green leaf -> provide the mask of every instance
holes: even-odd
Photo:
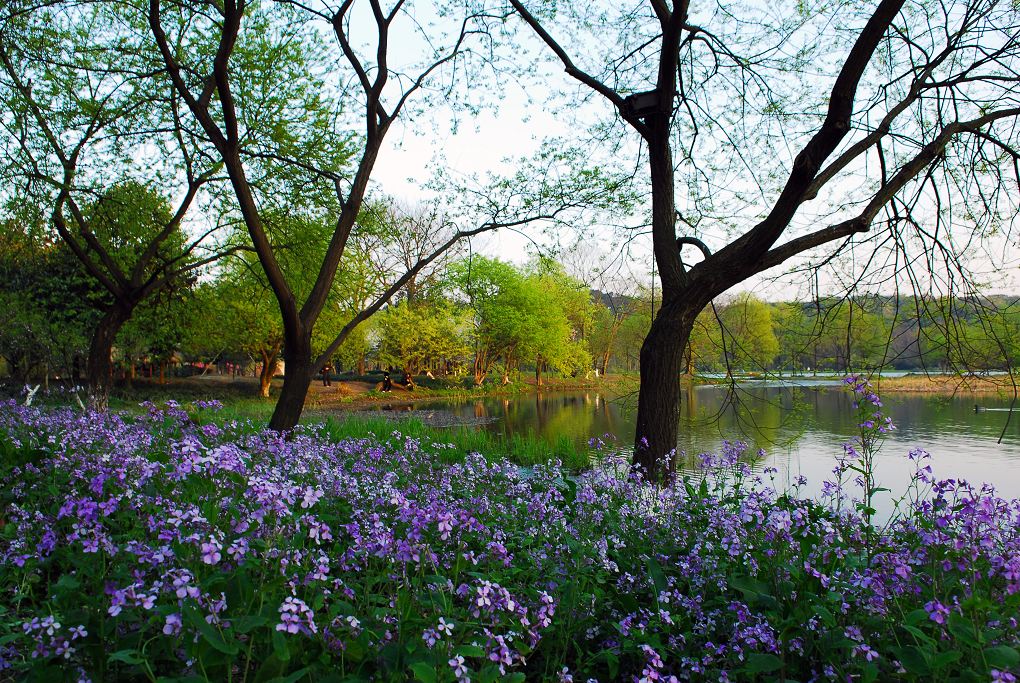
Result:
[[[261,615],[251,615],[240,617],[236,619],[232,620],[234,630],[240,633],[247,633],[256,628],[263,626],[268,623],[269,619],[265,616]]]
[[[416,662],[409,667],[413,672],[415,678],[423,683],[437,683],[437,676],[434,667],[425,662]]]
[[[835,615],[823,605],[819,604],[814,606],[814,611],[817,616],[821,618],[823,624],[828,627],[833,627],[836,622]]]
[[[775,671],[783,667],[783,661],[778,657],[772,654],[760,653],[750,653],[747,658],[747,663],[745,670],[750,673],[767,673]]]
[[[668,584],[661,564],[653,557],[648,557],[646,561],[650,577],[652,578],[653,584],[656,590],[656,601],[658,601],[658,595],[667,590]]]
[[[292,673],[285,677],[279,677],[271,680],[269,683],[295,683],[306,676],[311,670],[310,668],[306,667]]]
[[[234,655],[239,651],[235,644],[226,642],[220,632],[206,621],[203,615],[194,606],[186,606],[183,611],[185,616],[190,624],[198,631],[211,647],[224,654],[229,655]]]
[[[952,636],[962,643],[971,646],[975,647],[979,645],[979,640],[973,623],[958,613],[954,612],[950,614],[947,623],[948,629]]]
[[[262,663],[257,672],[254,679],[254,683],[266,683],[271,680],[274,680],[282,675],[286,668],[285,662],[281,661],[275,653],[270,653]]]
[[[55,584],[56,587],[67,590],[76,590],[81,586],[80,581],[75,576],[68,574],[63,574]]]
[[[490,665],[480,670],[475,678],[480,683],[492,683],[499,678],[499,671],[497,667],[493,665]]]
[[[925,643],[929,643],[934,642],[930,636],[920,629],[915,626],[903,623],[902,628],[909,633],[915,636],[919,640]]]
[[[353,615],[355,611],[352,604],[343,600],[336,600],[330,605],[329,614],[332,617],[343,615]]]
[[[482,647],[475,645],[462,645],[456,648],[455,653],[465,657],[484,657],[485,653]]]
[[[962,653],[957,650],[952,650],[943,652],[935,656],[932,661],[932,668],[936,670],[942,669],[962,658]]]
[[[926,610],[920,608],[908,613],[904,619],[904,623],[915,626],[928,622],[930,618]]]
[[[1016,668],[1020,663],[1020,653],[1014,648],[1007,646],[996,646],[984,649],[984,657],[988,664],[992,667],[1005,670],[1011,670]]]
[[[899,648],[892,648],[893,652],[905,670],[909,673],[919,675],[926,675],[930,674],[931,670],[926,654],[916,646],[908,646]]]
[[[290,655],[289,644],[282,632],[274,630],[271,638],[274,654],[280,661],[285,662],[290,661]]]
[[[108,662],[120,662],[131,665],[137,665],[145,663],[145,659],[137,649],[126,649],[112,653],[108,658]]]

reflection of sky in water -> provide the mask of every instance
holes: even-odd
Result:
[[[843,442],[856,433],[856,422],[847,393],[835,388],[742,388],[730,393],[717,387],[701,387],[682,393],[680,449],[692,454],[716,449],[723,438],[746,440],[753,449],[766,448],[767,458],[756,466],[772,465],[778,469],[777,484],[782,485],[802,474],[809,480],[805,492],[815,493],[830,475]],[[993,408],[1008,407],[1008,400],[996,396],[938,397],[910,394],[885,397],[885,410],[899,428],[887,438],[876,459],[878,483],[900,493],[909,481],[914,466],[906,456],[912,448],[921,447],[932,453],[931,463],[938,478],[962,478],[975,483],[990,482],[1006,497],[1020,497],[1020,414],[1009,422],[1001,445],[996,442],[1006,423],[1008,412],[975,412],[974,403]],[[617,436],[623,444],[631,442],[634,426],[634,398],[625,396],[610,400],[593,391],[475,399],[469,401],[416,404],[410,413],[440,411],[480,427],[507,434],[535,434],[551,440],[566,436],[580,442],[609,433]]]

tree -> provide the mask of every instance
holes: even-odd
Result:
[[[102,292],[63,242],[47,240],[43,217],[23,215],[0,223],[0,355],[7,360],[12,375],[19,381],[26,381],[41,369],[45,382],[52,372],[79,382],[88,348],[89,337],[98,317],[95,307],[102,297]]]
[[[412,304],[410,300],[405,300],[383,310],[378,321],[380,339],[377,355],[380,364],[400,366],[406,375],[411,376],[430,368],[430,364],[441,361],[458,361],[468,356],[470,349],[466,339],[470,323],[463,311],[458,311],[449,302],[435,302]]]
[[[543,313],[543,294],[536,279],[530,279],[514,266],[497,259],[475,257],[451,265],[451,278],[457,285],[474,317],[472,344],[474,352],[474,382],[480,386],[499,361],[503,366],[503,381],[508,383],[510,373],[525,359],[535,358],[546,347],[543,326],[550,324]]]
[[[881,317],[863,303],[852,298],[822,300],[819,308],[811,310],[810,319],[814,329],[812,342],[817,346],[815,363],[828,363],[834,370],[848,372],[865,366],[873,367],[881,363],[885,344],[889,334]]]
[[[158,381],[165,384],[167,367],[173,360],[187,334],[187,330],[193,323],[195,309],[190,286],[172,290],[163,290],[146,300],[125,323],[116,337],[116,349],[122,360],[127,366],[128,380],[134,380],[136,363],[140,361],[147,362],[151,373],[154,368],[158,368]]]
[[[805,366],[818,366],[814,358],[806,352],[809,344],[817,341],[817,336],[812,334],[810,323],[804,303],[796,302],[785,302],[774,305],[772,311],[775,332],[780,350],[776,363],[782,369],[789,369],[795,373]]]
[[[272,380],[278,371],[283,340],[278,310],[256,264],[252,264],[242,257],[226,260],[218,279],[199,288],[193,304],[195,308],[194,322],[189,331],[186,348],[210,364],[226,354],[240,353],[259,362],[259,397],[268,399]]]
[[[312,338],[351,237],[357,233],[369,183],[381,148],[395,121],[411,112],[416,96],[441,89],[444,102],[470,61],[469,43],[487,34],[479,29],[489,14],[472,10],[469,3],[451,3],[433,9],[452,28],[445,32],[416,19],[411,3],[347,0],[335,7],[327,3],[290,3],[258,4],[234,0],[189,11],[174,3],[166,13],[162,0],[148,0],[148,22],[168,77],[223,163],[249,236],[281,311],[287,369],[284,385],[270,422],[271,429],[287,430],[297,425],[311,379],[355,329],[377,311],[421,271],[461,240],[503,226],[517,226],[541,219],[550,220],[592,196],[603,196],[602,188],[576,182],[553,194],[542,181],[509,187],[510,192],[493,192],[490,202],[469,224],[447,224],[436,248],[399,275],[391,278],[382,292],[351,315],[324,350],[315,352]],[[301,297],[283,270],[266,230],[266,222],[260,204],[268,199],[252,176],[252,165],[266,159],[319,190],[318,210],[332,218],[334,228],[311,290]],[[260,52],[285,52],[278,47],[293,44],[316,44],[310,54],[329,54],[319,38],[319,26],[329,30],[341,54],[331,63],[312,63],[299,78],[300,93],[289,88],[291,69],[277,75],[256,69],[265,79],[261,93],[246,93],[238,86],[254,79],[249,58],[237,58],[238,48],[253,40],[279,48]],[[280,117],[270,135],[259,137],[245,123],[256,118],[265,101],[292,114],[289,118]],[[401,59],[392,53],[394,44],[415,45],[415,41],[397,31],[407,31],[424,46],[424,56]],[[351,121],[304,115],[301,106],[317,112],[357,115],[361,137],[350,136]],[[289,91],[300,104],[297,111],[277,90]],[[204,42],[217,46],[211,54],[193,47]],[[350,164],[346,154],[329,154],[339,148],[355,150]],[[259,94],[259,101],[245,95]]]
[[[7,181],[7,199],[45,207],[53,230],[107,294],[91,338],[86,368],[91,403],[99,409],[106,406],[112,369],[111,351],[119,330],[145,300],[189,280],[193,273],[223,254],[203,249],[216,226],[188,238],[182,223],[203,188],[213,180],[217,165],[196,152],[199,145],[177,115],[177,102],[165,79],[151,77],[151,68],[138,58],[138,32],[114,5],[102,4],[17,3],[8,6],[0,25],[0,96],[7,114],[0,122],[4,149],[0,170]],[[176,187],[177,203],[173,205],[154,187]]]
[[[228,349],[247,355],[260,362],[260,397],[268,398],[271,382],[279,369],[284,341],[284,328],[277,304],[264,272],[253,254],[245,251],[225,260],[214,287],[208,289],[202,303],[210,315],[221,322],[221,330],[212,334],[220,340],[216,356]],[[313,287],[332,229],[331,223],[308,212],[293,210],[289,212],[267,208],[263,210],[266,233],[276,253],[279,264],[299,296],[306,295]],[[318,353],[329,346],[337,332],[367,299],[377,295],[384,284],[380,271],[383,266],[376,262],[371,252],[376,243],[364,244],[365,233],[352,238],[345,251],[340,276],[335,279],[312,341],[313,349]]]
[[[727,367],[763,370],[769,366],[779,353],[779,343],[774,332],[771,314],[767,304],[753,295],[745,294],[739,296],[732,302],[721,309],[719,317],[726,340]]]
[[[724,340],[722,328],[714,310],[704,309],[697,317],[689,338],[686,359],[685,374],[693,374],[696,365],[711,370],[729,367],[725,352],[734,343],[731,339],[728,345]]]
[[[797,4],[784,14],[771,5],[654,0],[593,11],[590,3],[556,3],[533,13],[522,0],[509,0],[516,13],[573,78],[608,103],[620,121],[640,136],[649,171],[653,249],[663,300],[642,347],[634,464],[655,481],[668,475],[674,467],[679,415],[681,358],[698,314],[716,297],[741,282],[816,247],[846,243],[879,227],[898,250],[910,243],[955,268],[953,241],[939,237],[957,219],[969,222],[975,232],[1002,224],[1001,217],[1015,206],[1001,182],[1010,171],[1019,177],[1016,118],[1020,113],[1018,16],[1010,1],[968,0],[935,4],[882,0],[866,10],[859,3]],[[676,191],[678,167],[691,195],[685,234],[679,234]],[[715,215],[719,215],[715,235],[723,245],[713,251],[696,233]],[[678,252],[689,244],[702,251],[702,261],[688,268]],[[780,151],[797,150],[792,159]],[[596,50],[607,45],[613,55]]]
[[[591,357],[586,348],[585,337],[590,331],[593,324],[594,311],[589,290],[579,281],[567,274],[563,266],[550,258],[538,258],[524,284],[535,288],[539,292],[538,304],[534,312],[536,319],[536,332],[530,342],[530,355],[535,358],[535,376],[537,386],[542,384],[542,369],[547,366],[559,372],[572,374],[591,367]]]

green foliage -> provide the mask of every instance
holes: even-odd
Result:
[[[731,366],[744,370],[755,369],[762,370],[769,366],[779,353],[779,343],[774,333],[770,309],[766,303],[750,294],[744,294],[720,310],[719,317],[726,339],[726,348]]]
[[[384,310],[376,321],[379,339],[376,357],[379,363],[401,367],[407,374],[415,375],[430,367],[431,363],[450,361],[461,363],[470,351],[466,341],[470,323],[465,312],[446,302],[412,304],[406,300]]]
[[[484,257],[476,257],[468,261],[462,261],[451,266],[452,278],[475,316],[473,339],[476,380],[481,380],[500,360],[507,374],[524,363],[533,361],[564,373],[573,373],[590,366],[591,358],[580,337],[585,325],[590,326],[592,317],[590,295],[564,274],[561,267],[541,261],[532,272],[524,272],[505,262]]]
[[[0,355],[7,360],[11,373],[20,380],[25,380],[32,371],[41,371],[48,367],[50,371],[69,378],[87,351],[91,331],[98,317],[97,309],[103,294],[63,243],[50,243],[42,236],[26,229],[26,225],[17,219],[0,222]]]
[[[165,272],[175,263],[179,261],[184,253],[187,237],[181,230],[173,230],[169,238],[158,243],[152,260],[145,257],[155,238],[172,219],[172,210],[166,197],[147,185],[137,181],[126,181],[112,186],[85,209],[83,225],[79,227],[92,233],[96,241],[88,244],[88,250],[94,262],[101,263],[107,255],[120,271],[136,278],[139,283]],[[113,276],[110,268],[104,265],[108,275]],[[136,267],[141,265],[143,269],[135,274]],[[169,288],[180,283],[169,283]]]
[[[540,300],[536,313],[538,321],[536,333],[526,348],[537,361],[563,374],[575,374],[591,367],[591,356],[584,341],[585,333],[593,327],[594,309],[590,293],[584,285],[568,275],[562,265],[548,258],[543,258],[536,263],[530,276],[525,281],[526,285],[533,287],[539,292]]]
[[[838,462],[844,474],[822,501],[762,486],[731,443],[667,487],[635,482],[617,454],[595,451],[592,469],[578,474],[541,460],[548,449],[522,457],[523,441],[495,443],[474,429],[449,432],[384,421],[329,422],[286,439],[223,416],[210,404],[154,406],[133,417],[6,406],[0,426],[0,550],[13,560],[0,567],[0,586],[11,599],[0,608],[0,651],[13,679],[61,680],[84,673],[101,680],[411,680],[545,680],[562,674],[616,681],[652,671],[662,678],[697,670],[709,679],[778,681],[849,677],[853,680],[985,680],[1020,665],[1017,634],[1017,504],[962,484],[944,483],[926,499],[915,495],[932,482],[925,452],[913,451],[916,471],[906,505],[882,528],[867,523],[873,449],[888,424],[866,382],[852,379],[862,430]],[[518,463],[536,457],[524,469],[502,458],[507,448]],[[863,492],[846,480],[862,475]]]
[[[188,290],[174,292],[163,292],[146,300],[125,324],[118,334],[116,346],[122,360],[132,362],[139,359],[146,358],[151,361],[169,361],[182,346],[189,328],[197,325],[193,320],[201,312],[195,308],[195,301]]]

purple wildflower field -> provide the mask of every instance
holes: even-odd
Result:
[[[594,453],[594,467],[576,476],[553,463],[526,471],[506,460],[453,452],[453,447],[391,435],[376,439],[337,439],[320,427],[302,427],[288,439],[245,423],[208,419],[215,406],[154,406],[142,417],[0,404],[0,680],[301,681],[415,680],[426,681],[736,681],[1015,680],[1020,662],[1020,503],[996,497],[992,488],[935,479],[927,452],[911,452],[917,475],[891,520],[878,520],[870,503],[878,492],[871,457],[891,424],[866,382],[851,377],[862,429],[834,459],[834,475],[821,501],[799,497],[797,485],[785,491],[746,464],[743,443],[728,443],[670,486],[651,486],[632,474],[619,454]]]

